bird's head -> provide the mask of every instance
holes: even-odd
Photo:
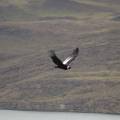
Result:
[[[67,66],[67,69],[71,69],[71,67],[69,66]]]

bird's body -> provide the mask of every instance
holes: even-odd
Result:
[[[74,49],[72,54],[63,61],[63,62],[58,58],[53,50],[50,51],[50,56],[53,62],[57,65],[56,68],[60,68],[66,70],[70,69],[71,67],[70,68],[70,63],[76,58],[79,52],[79,48],[75,48],[77,49]]]
[[[54,67],[56,68],[60,68],[66,70],[70,69],[72,67],[67,68],[69,67],[66,65],[58,66],[60,65]]]

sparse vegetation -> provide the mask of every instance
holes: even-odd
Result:
[[[7,109],[42,110],[70,111],[89,112],[120,113],[120,53],[120,23],[114,19],[119,11],[119,0],[114,1],[110,0],[109,1],[103,0],[99,1],[97,0],[33,0],[1,0],[0,3],[0,74],[0,108]],[[75,47],[79,47],[80,51],[79,56],[72,65],[72,69],[68,71],[64,71],[54,68],[54,65],[47,54],[50,49],[55,49],[64,61],[64,56],[67,56],[69,50]],[[113,6],[109,6],[111,2]],[[61,104],[65,106],[61,108]],[[58,1],[60,6],[58,8]]]

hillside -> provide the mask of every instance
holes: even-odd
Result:
[[[108,113],[120,113],[120,43],[120,21],[119,17],[120,7],[119,9],[120,4],[119,0],[100,0],[102,1],[96,0],[1,0],[0,3],[0,70],[0,109],[34,110],[51,111],[97,112]],[[59,69],[55,69],[53,63],[49,57],[48,50],[54,49],[59,57],[64,60],[66,56],[70,54],[75,47],[79,47],[80,51],[78,58],[73,62],[71,70],[65,71]]]
[[[20,0],[22,1],[16,0],[3,0],[1,1],[0,2],[0,21],[11,21],[30,20],[28,21],[35,20],[40,20],[42,16],[43,17],[49,16],[60,17],[70,16],[79,18],[84,17],[85,17],[86,14],[91,16],[92,15],[100,14],[101,13],[106,15],[107,14],[118,14],[120,10],[119,5],[120,4],[118,0],[114,1],[116,2],[109,1],[105,1],[89,0]]]

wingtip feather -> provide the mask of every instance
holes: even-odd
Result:
[[[56,56],[55,55],[55,51],[54,50],[50,50],[49,53],[50,57]]]
[[[74,51],[73,54],[74,54],[78,55],[79,51],[79,50],[78,46]]]

